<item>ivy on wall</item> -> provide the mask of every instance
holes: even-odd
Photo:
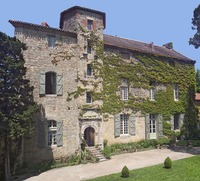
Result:
[[[194,64],[190,62],[185,62],[168,57],[159,56],[152,54],[145,54],[141,52],[132,51],[130,60],[126,60],[122,59],[119,53],[120,50],[114,49],[113,51],[111,47],[104,47],[103,41],[99,39],[95,32],[89,32],[82,29],[86,40],[90,40],[98,58],[99,59],[92,62],[92,66],[95,76],[100,78],[103,80],[102,84],[103,88],[102,92],[96,92],[94,89],[92,96],[93,100],[102,100],[103,104],[100,108],[101,112],[105,114],[115,114],[124,111],[124,109],[132,110],[134,112],[140,111],[145,114],[147,113],[156,114],[162,114],[165,121],[170,119],[170,115],[177,113],[185,113],[188,103],[187,95],[189,90],[194,89],[195,81],[195,75]],[[151,88],[150,81],[154,81],[157,85],[161,85],[165,87],[164,89],[157,90],[155,96],[155,101],[150,100],[144,96],[140,97],[135,95],[133,89],[144,90],[148,91]],[[129,88],[129,99],[125,101],[120,100],[119,89],[121,85],[121,78],[124,78],[128,80]],[[178,101],[174,101],[174,83],[178,84],[180,97]],[[169,61],[173,61],[173,65],[169,65]]]

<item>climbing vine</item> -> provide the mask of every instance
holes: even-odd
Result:
[[[103,105],[99,108],[103,114],[113,114],[118,113],[126,109],[135,112],[140,111],[143,113],[162,114],[165,121],[170,119],[170,115],[177,113],[185,113],[188,104],[187,93],[192,89],[194,89],[195,81],[195,77],[194,64],[190,62],[183,62],[177,59],[151,54],[147,54],[140,52],[132,51],[130,60],[126,60],[121,57],[117,49],[114,50],[108,47],[105,48],[102,40],[98,37],[94,31],[87,31],[82,28],[85,38],[90,40],[92,46],[95,51],[99,61],[95,60],[92,63],[92,67],[95,71],[94,72],[95,76],[100,78],[103,80],[102,85],[103,89],[100,93],[93,90],[92,95],[93,100],[103,100]],[[133,89],[137,89],[140,92],[144,91],[148,92],[151,88],[150,81],[154,81],[160,89],[156,90],[155,97],[155,101],[149,100],[148,96],[136,96]],[[119,88],[121,87],[121,78],[127,79],[129,87],[129,99],[125,101],[120,100]],[[174,101],[174,83],[178,84],[180,97],[178,101]],[[169,60],[173,62],[173,66],[169,64]],[[167,127],[167,124],[163,124]]]

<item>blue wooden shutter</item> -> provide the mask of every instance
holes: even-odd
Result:
[[[63,93],[63,78],[62,74],[57,74],[57,95],[62,95]]]
[[[115,137],[119,137],[120,135],[120,114],[116,114],[115,116],[114,114],[114,133]]]
[[[174,128],[174,115],[171,115],[170,119],[171,129],[173,132]]]
[[[37,124],[38,122],[37,126],[38,130],[37,128],[38,136],[38,147],[46,147],[47,145],[46,146],[46,141],[47,135],[45,127],[45,121],[42,119],[38,119]]]
[[[63,121],[57,121],[57,146],[62,146],[63,144]]]
[[[133,114],[132,113],[129,117],[129,124],[130,122],[129,128],[129,132],[130,130],[129,134],[132,135],[136,135],[135,124],[135,118]]]
[[[42,95],[46,94],[45,93],[45,72],[42,71],[41,70],[39,79],[40,83],[39,94]]]
[[[158,137],[163,137],[163,116],[160,114],[157,115],[158,131]]]
[[[150,121],[149,114],[146,114],[145,119],[145,136],[148,141],[150,138]]]

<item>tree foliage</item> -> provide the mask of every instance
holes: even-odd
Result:
[[[197,69],[196,72],[196,92],[200,93],[200,69]]]
[[[196,30],[196,32],[193,37],[194,38],[190,38],[189,43],[189,44],[193,45],[196,49],[199,48],[200,44],[200,5],[198,5],[197,9],[196,7],[193,13],[192,24],[193,24],[192,29],[195,30]]]
[[[3,154],[5,162],[5,180],[10,179],[10,164],[9,157],[12,150],[11,144],[16,143],[22,137],[30,133],[33,127],[32,119],[34,114],[37,109],[37,106],[33,99],[33,87],[30,86],[29,81],[26,77],[26,71],[25,62],[23,58],[22,51],[26,49],[25,45],[15,38],[12,38],[3,33],[0,32],[0,142],[3,143],[4,151],[0,150]]]

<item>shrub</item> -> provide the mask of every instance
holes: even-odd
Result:
[[[121,177],[126,178],[130,177],[129,176],[129,169],[125,166],[124,166],[121,172]]]
[[[167,157],[164,162],[164,167],[168,169],[172,167],[172,160],[168,157]]]
[[[106,139],[104,139],[103,144],[105,148],[108,144],[108,140]]]
[[[103,152],[106,158],[109,159],[111,158],[111,147],[107,146],[105,147],[104,148]]]

